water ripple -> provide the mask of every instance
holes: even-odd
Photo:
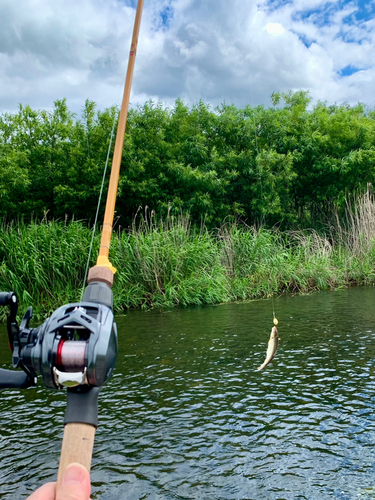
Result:
[[[115,375],[100,394],[100,424],[97,434],[92,466],[93,499],[164,499],[244,500],[248,499],[281,500],[369,499],[374,498],[375,386],[373,289],[359,289],[280,299],[276,304],[281,340],[277,358],[266,370],[258,372],[256,368],[264,358],[270,327],[271,303],[266,301],[163,312],[133,312],[117,320],[120,337],[119,361]],[[23,498],[44,481],[54,479],[61,443],[65,396],[39,388],[25,391],[2,391],[0,402],[0,444],[1,448],[0,497],[6,499]],[[0,359],[4,367],[10,362],[4,349]]]

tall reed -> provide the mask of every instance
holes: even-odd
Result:
[[[373,250],[375,242],[375,201],[372,186],[368,184],[367,189],[364,193],[355,193],[346,197],[346,207],[345,216],[340,219],[336,211],[333,224],[331,229],[333,237],[338,244],[349,249],[352,254],[360,255]]]
[[[114,265],[120,270],[115,289],[116,305],[118,309],[133,307],[165,306],[215,303],[228,300],[229,289],[225,270],[220,263],[220,249],[207,229],[191,227],[188,217],[182,215],[178,217],[169,216],[165,219],[156,220],[152,214],[148,217],[142,217],[134,222],[131,229],[118,235],[112,248]]]
[[[51,313],[56,306],[66,302],[78,300],[83,282],[85,265],[90,241],[90,232],[81,222],[72,222],[68,224],[63,222],[44,221],[40,223],[32,222],[26,225],[23,221],[0,226],[0,290],[11,290],[17,293],[21,301],[23,309],[29,305],[33,305],[36,318],[41,318]]]
[[[293,231],[281,233],[277,230],[257,229],[238,223],[226,223],[216,231],[208,231],[204,225],[197,227],[191,225],[188,216],[157,218],[152,213],[135,219],[131,228],[114,233],[112,241],[111,261],[118,270],[114,287],[115,311],[123,311],[130,308],[165,307],[207,304],[264,297],[285,292],[308,292],[314,290],[343,287],[352,284],[375,284],[375,204],[373,194],[369,191],[347,204],[347,214],[343,221],[338,220],[327,235],[321,235],[314,231]],[[69,223],[50,221],[24,223],[20,222],[0,226],[0,290],[13,290],[19,295],[23,312],[29,304],[34,306],[35,317],[39,320],[48,315],[59,305],[79,300],[91,236],[91,232],[82,222],[74,221]],[[91,266],[94,263],[99,241],[99,235],[95,240]],[[5,318],[4,312],[0,311],[1,319]]]

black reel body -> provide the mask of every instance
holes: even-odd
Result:
[[[116,327],[111,309],[103,305],[82,302],[63,306],[58,309],[37,329],[37,333],[32,332],[34,342],[22,348],[22,364],[27,368],[41,374],[46,386],[52,388],[70,387],[80,385],[88,385],[92,387],[100,387],[111,375],[115,364],[117,351],[117,336]]]
[[[101,387],[113,372],[117,355],[117,330],[112,309],[112,291],[106,284],[93,282],[86,289],[83,302],[65,305],[56,310],[43,324],[36,328],[29,328],[29,322],[32,316],[32,308],[28,309],[19,328],[15,321],[16,309],[14,313],[16,299],[15,294],[0,294],[0,304],[4,304],[5,296],[11,309],[11,313],[8,319],[8,327],[9,343],[13,353],[13,368],[22,368],[26,375],[30,385],[35,385],[37,373],[41,375],[46,386],[55,389],[81,387],[83,391],[93,387]],[[5,385],[1,383],[1,379],[11,374],[20,376],[23,372],[10,372],[3,369],[0,373],[0,387],[17,387],[17,385]]]

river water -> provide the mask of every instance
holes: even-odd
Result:
[[[375,499],[375,289],[354,288],[348,290],[216,306],[144,312],[135,311],[117,319],[119,334],[119,357],[115,375],[103,389],[100,398],[100,424],[97,432],[92,467],[93,499],[160,500],[179,499],[214,500]],[[0,399],[0,499],[22,499],[42,483],[55,478],[63,430],[62,423],[65,406],[65,394],[44,389],[40,382],[37,389],[1,391]],[[264,359],[273,317],[273,307],[279,320],[280,347],[275,360],[263,372],[255,370]],[[9,367],[10,354],[7,348],[5,327],[0,325],[0,366]]]

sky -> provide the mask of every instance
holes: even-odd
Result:
[[[375,0],[240,0],[145,0],[131,96],[131,105],[142,104],[151,99],[172,107],[178,97],[191,106],[201,99],[214,107],[224,102],[238,107],[262,105],[269,106],[271,94],[276,91],[309,90],[314,103],[319,100],[330,104],[347,102],[352,105],[361,101],[371,108],[375,108]],[[39,109],[52,109],[54,100],[66,98],[70,109],[79,114],[86,99],[96,101],[98,109],[121,104],[137,0],[0,0],[0,112],[15,112],[20,103]]]

